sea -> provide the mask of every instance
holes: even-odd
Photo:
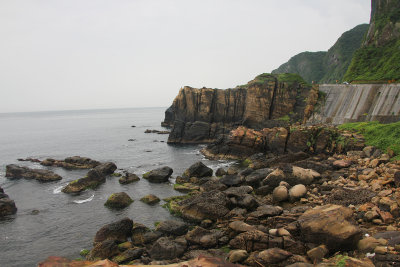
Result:
[[[234,162],[228,161],[212,161],[205,159],[200,152],[202,145],[167,145],[168,135],[144,133],[146,129],[166,130],[159,125],[164,118],[165,108],[133,108],[125,109],[63,111],[20,113],[0,113],[0,185],[15,203],[18,209],[16,214],[0,220],[0,267],[35,266],[50,256],[60,256],[72,259],[80,258],[79,252],[83,249],[91,249],[95,234],[104,225],[126,217],[152,228],[156,222],[175,218],[171,216],[167,210],[162,207],[163,201],[153,207],[143,203],[139,199],[148,194],[153,194],[162,199],[181,194],[173,189],[175,177],[182,174],[184,170],[197,161],[201,161],[215,170],[220,167],[227,167]],[[117,177],[108,177],[106,183],[93,190],[89,190],[75,196],[62,193],[61,189],[71,181],[85,176],[88,170],[67,170],[56,167],[43,167],[38,163],[17,161],[21,158],[35,158],[41,160],[48,158],[63,159],[70,156],[85,156],[102,162],[111,161],[117,165],[119,171],[125,170],[140,176],[146,172],[159,167],[170,166],[174,171],[169,183],[153,184],[144,179],[128,185],[120,185]],[[5,177],[6,164],[16,164],[33,168],[44,168],[52,170],[64,178],[60,181],[45,183],[24,179],[10,180]],[[122,210],[111,210],[105,207],[104,203],[111,194],[118,192],[126,192],[134,201],[130,206]]]

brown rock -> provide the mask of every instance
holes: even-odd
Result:
[[[305,241],[317,244],[326,244],[330,251],[351,249],[355,248],[361,237],[361,230],[349,221],[353,215],[353,210],[337,205],[326,205],[324,206],[320,206],[309,210],[299,217],[298,221],[300,226],[301,234]]]
[[[25,167],[18,166],[14,164],[11,164],[6,166],[6,174],[5,176],[10,179],[22,178],[29,179],[33,179],[37,180],[41,182],[48,182],[60,180],[63,178],[59,175],[54,173],[54,172],[42,169],[32,169]]]
[[[245,232],[238,235],[229,242],[230,246],[236,249],[241,249],[245,250],[249,252],[258,250],[267,249],[269,243],[269,239],[268,235],[263,232],[256,230],[253,231]]]
[[[329,251],[327,247],[325,245],[321,245],[308,251],[307,252],[307,256],[310,258],[311,262],[316,263],[321,262],[323,258],[327,255]]]

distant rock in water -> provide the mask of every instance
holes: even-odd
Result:
[[[0,186],[0,218],[5,216],[15,214],[17,211],[17,209],[14,201],[10,199],[8,195],[7,194],[6,195],[4,191]]]
[[[51,171],[42,169],[31,169],[27,167],[23,167],[13,164],[11,164],[6,166],[6,177],[10,179],[19,179],[17,178],[33,179],[37,180],[41,182],[48,182],[60,180],[63,178],[61,176]]]
[[[67,169],[88,169],[93,168],[101,164],[100,162],[91,159],[86,157],[74,156],[72,157],[68,157],[63,160],[57,160],[49,158],[41,162],[41,165],[46,166],[52,166],[61,167]]]
[[[147,129],[146,128],[145,133],[149,133],[164,134],[170,134],[170,133],[169,131],[165,131],[155,130]]]
[[[281,74],[277,75],[261,74],[247,84],[236,88],[223,90],[206,88],[197,89],[186,86],[180,90],[171,107],[166,110],[163,126],[170,125],[172,130],[167,143],[210,143],[214,141],[221,135],[228,134],[230,130],[242,125],[257,129],[278,126],[286,126],[291,122],[303,122],[305,118],[311,115],[312,109],[318,98],[318,88],[313,88],[309,85],[299,76],[295,74]]]

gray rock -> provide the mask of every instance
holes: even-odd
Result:
[[[143,174],[143,178],[147,179],[149,182],[156,183],[160,183],[167,182],[169,178],[172,174],[173,172],[172,168],[171,168],[167,166],[164,167],[152,170],[150,172]]]
[[[198,177],[196,178],[208,177],[212,176],[213,172],[214,171],[210,168],[206,166],[200,161],[192,165],[186,170],[185,171],[182,176],[185,177]]]
[[[223,177],[219,179],[220,182],[225,185],[230,186],[234,186],[239,185],[242,181],[240,176],[238,175],[224,175]]]
[[[171,260],[179,257],[183,255],[186,249],[187,245],[185,239],[181,238],[174,239],[167,237],[161,237],[156,241],[150,249],[149,252],[151,258],[158,260]]]
[[[186,233],[188,230],[188,225],[185,223],[181,221],[173,220],[166,220],[168,221],[163,221],[158,224],[156,228],[156,230],[161,232],[165,234],[178,236],[186,234]]]

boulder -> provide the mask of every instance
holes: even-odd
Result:
[[[350,221],[353,215],[353,211],[349,208],[342,207],[344,206],[329,204],[331,205],[319,206],[307,211],[300,216],[298,220],[302,237],[304,241],[317,244],[325,244],[331,253],[340,250],[350,250],[355,248],[362,235],[361,230]]]
[[[231,187],[223,191],[228,197],[240,197],[249,194],[253,191],[253,188],[250,186],[241,186],[239,187]]]
[[[88,172],[86,177],[75,180],[71,182],[65,187],[62,190],[62,192],[67,193],[78,193],[90,188],[95,188],[106,181],[106,178],[104,174],[99,171],[95,169],[93,169]]]
[[[224,193],[216,190],[204,192],[182,201],[178,203],[180,214],[181,212],[182,217],[188,220],[200,222],[205,219],[216,220],[225,216],[229,211],[229,201]]]
[[[129,184],[140,180],[140,179],[136,174],[130,173],[125,173],[125,175],[120,178],[119,181],[120,184]]]
[[[94,168],[104,175],[109,175],[113,173],[117,168],[117,166],[112,162],[107,162],[99,165]]]
[[[158,224],[156,228],[156,230],[168,235],[180,236],[186,234],[188,230],[188,225],[185,223],[181,221],[173,220],[166,220],[168,221],[163,221]]]
[[[240,232],[239,233],[250,231],[257,230],[255,226],[250,225],[242,221],[234,221],[230,223],[229,224],[229,228],[236,232]]]
[[[3,189],[0,186],[0,217],[11,215],[16,213],[17,211],[17,209],[14,201],[9,198],[7,194],[5,194]]]
[[[347,168],[351,166],[352,162],[351,160],[337,160],[332,163],[332,164],[334,168],[338,169]]]
[[[167,182],[169,178],[172,175],[173,171],[171,167],[166,166],[164,167],[155,169],[151,171],[144,174],[143,173],[143,178],[147,179],[149,182],[156,183],[160,183]]]
[[[152,194],[148,194],[150,195],[146,195],[139,200],[147,204],[152,205],[156,204],[160,202],[160,198],[159,198],[156,196]]]
[[[127,263],[133,260],[138,259],[141,257],[145,250],[142,248],[129,248],[122,253],[114,257],[113,258],[112,260],[117,263],[119,264],[123,263]]]
[[[307,194],[307,189],[303,184],[299,184],[294,186],[289,190],[289,196],[290,200],[294,201],[298,200],[303,197]]]
[[[204,248],[208,248],[215,247],[218,243],[218,239],[222,236],[222,232],[217,230],[208,230],[198,226],[196,226],[193,230],[189,231],[185,236],[186,240],[191,244],[194,244],[202,246]]]
[[[312,183],[316,179],[320,177],[319,173],[313,170],[309,169],[304,169],[300,167],[288,165],[284,165],[270,173],[262,182],[261,184],[265,186],[265,185],[269,185],[269,186],[274,188],[278,186],[281,181],[285,181],[291,185],[301,184],[308,185]]]
[[[273,170],[268,168],[262,168],[264,169],[259,169],[252,172],[249,175],[245,176],[245,183],[251,186],[253,186],[257,187],[261,184],[259,183],[264,180],[267,176],[273,172]]]
[[[129,218],[125,218],[123,219],[113,223],[108,224],[99,229],[96,234],[94,239],[94,243],[102,242],[105,240],[115,240],[119,242],[120,243],[127,241],[127,238],[131,236],[132,232],[133,225],[133,221]]]
[[[387,240],[383,239],[378,239],[369,236],[360,240],[357,245],[357,249],[361,252],[365,253],[369,252],[372,253],[377,246],[387,245]]]
[[[258,230],[254,230],[252,231],[248,231],[240,234],[230,240],[229,245],[232,248],[245,250],[248,252],[265,249],[267,249],[269,245],[269,236],[265,233]]]
[[[252,212],[247,216],[257,218],[259,219],[262,219],[279,215],[283,213],[283,209],[279,206],[266,205],[262,205],[257,208],[256,211]]]
[[[247,259],[249,255],[247,251],[245,250],[233,250],[229,252],[228,258],[229,262],[235,263],[242,262]]]
[[[273,201],[278,202],[286,201],[289,197],[289,194],[287,188],[284,186],[279,186],[274,189],[272,194],[273,198]]]
[[[106,241],[100,242],[95,244],[94,247],[86,257],[88,261],[89,260],[105,259],[110,258],[118,254],[119,252],[118,246],[116,240],[104,240]]]
[[[127,193],[123,192],[118,192],[120,193],[113,193],[107,200],[104,205],[110,208],[117,209],[121,209],[126,207],[130,205],[133,201]]]
[[[187,246],[186,241],[184,238],[178,238],[174,240],[174,239],[167,237],[161,237],[153,244],[149,251],[151,258],[158,260],[169,260],[177,258],[181,256],[182,256],[185,251]]]
[[[198,177],[196,178],[208,177],[212,176],[213,172],[214,171],[210,168],[206,166],[200,161],[199,161],[190,166],[187,170],[185,170],[182,176],[187,177]]]
[[[321,245],[319,246],[314,248],[308,251],[307,252],[307,256],[310,258],[311,262],[317,263],[322,261],[323,258],[327,255],[329,251],[327,247],[325,245]]]
[[[227,175],[221,176],[223,177],[219,179],[219,182],[227,186],[234,186],[239,185],[242,181],[241,177],[239,175],[235,175],[235,174],[233,175]]]
[[[218,168],[215,173],[215,176],[219,177],[223,177],[222,176],[227,174],[227,172],[222,168]]]
[[[293,166],[292,169],[292,173],[294,180],[291,184],[291,180],[287,181],[288,183],[292,185],[297,184],[301,184],[308,185],[312,183],[315,179],[320,178],[321,175],[317,172],[311,169],[305,169],[295,166]]]
[[[10,179],[22,178],[29,179],[33,179],[37,180],[41,182],[50,182],[60,180],[63,178],[61,176],[51,171],[42,169],[31,169],[26,167],[22,167],[14,164],[11,164],[6,166],[6,174],[5,176]]]
[[[285,250],[278,248],[269,248],[271,249],[264,250],[258,253],[255,257],[257,260],[259,262],[265,266],[268,266],[272,264],[276,264],[282,262],[293,255],[289,252]]]

